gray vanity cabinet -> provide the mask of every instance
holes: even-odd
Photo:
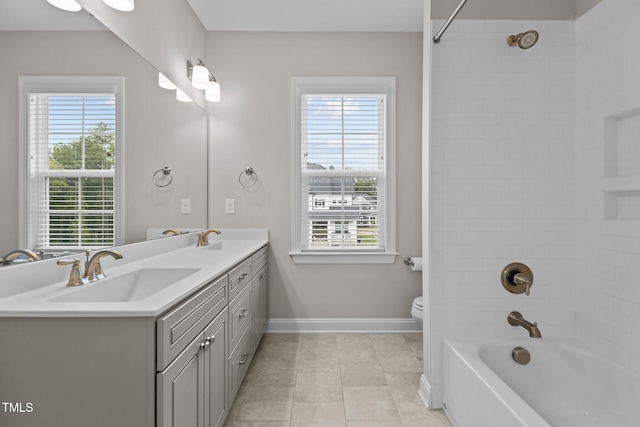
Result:
[[[23,427],[43,426],[142,427],[222,427],[266,325],[266,245],[221,274],[159,316],[53,317],[0,317],[0,392],[3,402],[13,402],[14,407],[34,409],[28,413],[0,411],[0,426]]]
[[[217,427],[222,426],[248,368],[266,326],[267,316],[267,267],[266,263],[267,245],[249,257],[240,261],[237,265],[157,320],[157,376],[156,380],[157,396],[157,427]]]

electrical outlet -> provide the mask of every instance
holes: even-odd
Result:
[[[181,199],[181,213],[184,214],[190,214],[191,212],[191,199]]]
[[[234,214],[235,212],[235,199],[225,199],[225,213],[228,214]]]

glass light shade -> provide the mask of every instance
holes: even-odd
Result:
[[[221,98],[220,85],[218,82],[212,81],[213,82],[209,82],[209,84],[205,92],[205,97],[206,101],[211,102],[220,102]]]
[[[186,94],[181,90],[178,87],[176,90],[176,98],[178,101],[185,102],[192,102],[192,99]]]
[[[127,12],[134,10],[134,0],[103,0],[104,3],[109,6],[115,9],[120,11]]]
[[[159,86],[162,88],[170,90],[175,90],[176,86],[165,76],[161,73],[159,73],[158,82]]]
[[[82,9],[81,5],[74,0],[47,0],[47,2],[56,7],[63,10],[68,11],[74,12],[79,11]]]
[[[203,90],[208,88],[209,84],[209,73],[208,69],[204,66],[200,65],[194,65],[192,71],[192,86],[198,89],[202,89]]]

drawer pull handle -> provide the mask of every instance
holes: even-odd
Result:
[[[207,350],[210,345],[211,345],[212,341],[212,339],[211,337],[207,337],[204,342],[200,344],[200,348],[204,350]],[[213,337],[214,340],[216,338],[214,337]]]
[[[267,276],[265,275],[267,274],[263,273],[260,275],[260,279],[263,279]]]
[[[247,308],[242,308],[238,315],[240,317],[246,317],[247,313],[250,310]]]
[[[239,282],[244,280],[248,275],[248,273],[243,273],[241,274],[240,274],[239,278]]]
[[[243,359],[238,362],[240,366],[241,365],[244,365],[246,362],[249,355],[249,353],[245,352],[242,353]]]

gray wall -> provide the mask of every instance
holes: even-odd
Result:
[[[264,227],[269,228],[272,253],[270,264],[270,318],[409,318],[412,298],[421,294],[421,277],[402,263],[402,256],[420,255],[421,249],[421,132],[422,33],[288,33],[209,32],[207,36],[207,63],[222,86],[222,103],[208,105],[212,118],[210,129],[210,226],[223,228]],[[290,144],[291,122],[290,91],[291,77],[311,75],[343,76],[350,75],[397,75],[397,213],[398,217],[397,244],[400,255],[393,265],[294,265],[288,254],[290,247]],[[256,186],[246,190],[238,184],[238,175],[247,166],[252,166],[258,173],[259,180]],[[224,214],[224,200],[228,198],[236,199],[236,215]]]
[[[489,19],[564,20],[571,20],[584,14],[602,0],[486,0],[476,1],[472,0],[467,2],[458,17],[462,19]],[[461,0],[431,0],[432,19],[445,19],[449,17]]]
[[[146,227],[159,228],[169,227],[190,228],[204,227],[206,223],[206,134],[207,120],[205,112],[194,104],[186,104],[175,101],[175,92],[160,89],[157,84],[157,71],[114,35],[108,32],[0,32],[0,50],[3,54],[3,64],[0,68],[0,128],[3,132],[0,147],[0,180],[3,184],[0,205],[0,256],[18,247],[18,75],[125,75],[125,238],[127,243],[144,239]],[[172,167],[175,178],[174,184],[164,189],[153,186],[151,178],[153,173],[164,166]],[[192,199],[192,215],[180,215],[180,201],[183,197]]]

